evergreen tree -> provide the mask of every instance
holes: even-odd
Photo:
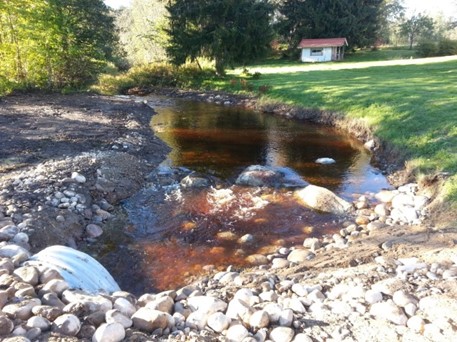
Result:
[[[279,12],[282,19],[279,25],[279,32],[289,44],[291,47],[295,47],[302,38],[320,38],[343,37],[347,38],[351,46],[363,47],[374,43],[377,37],[377,33],[379,29],[381,10],[381,6],[384,0],[285,0],[279,7]]]
[[[244,64],[264,55],[268,51],[273,35],[270,21],[273,10],[273,6],[266,0],[177,0],[167,6],[169,13],[169,27],[168,32],[170,39],[167,51],[173,63],[179,65],[183,64],[188,60],[195,60],[199,57],[207,57],[215,60],[217,74],[223,74],[226,66],[232,66],[236,63]]]

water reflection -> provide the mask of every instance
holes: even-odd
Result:
[[[168,160],[170,166],[184,166],[194,170],[213,174],[224,179],[234,179],[246,166],[254,164],[289,167],[295,170],[307,181],[313,184],[324,186],[344,196],[349,196],[353,193],[362,193],[388,187],[386,180],[376,169],[369,165],[370,155],[357,141],[330,128],[309,124],[303,124],[277,117],[237,108],[230,108],[211,104],[177,100],[172,107],[158,107],[156,111],[160,114],[153,117],[151,124],[157,135],[173,148]],[[315,160],[322,157],[329,157],[335,159],[337,163],[330,165],[315,164]]]

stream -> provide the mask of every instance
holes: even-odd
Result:
[[[149,175],[144,189],[123,203],[130,224],[127,230],[128,240],[114,247],[107,253],[111,261],[106,265],[121,287],[133,293],[142,293],[179,287],[186,283],[186,279],[212,269],[224,269],[229,265],[236,267],[248,266],[249,255],[273,253],[280,247],[300,246],[305,238],[335,233],[340,229],[343,218],[314,211],[299,204],[293,194],[293,188],[309,183],[328,188],[349,202],[368,192],[374,192],[391,187],[381,172],[370,164],[371,155],[360,142],[331,128],[296,121],[243,109],[199,102],[159,97],[146,97],[158,114],[152,117],[151,129],[173,149],[166,160]],[[271,187],[247,187],[236,184],[237,177],[250,165],[261,165],[281,170],[292,183]],[[185,186],[183,179],[189,176],[205,183],[201,186]],[[315,162],[320,158],[331,158],[335,163],[323,164]]]

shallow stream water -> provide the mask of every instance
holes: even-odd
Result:
[[[243,109],[199,102],[161,98],[146,98],[158,113],[151,121],[151,127],[173,150],[161,167],[150,175],[150,183],[145,189],[124,203],[132,225],[127,229],[132,241],[126,246],[115,247],[110,254],[111,263],[108,267],[123,288],[135,293],[173,288],[182,285],[186,277],[200,274],[207,264],[222,269],[228,265],[245,266],[247,256],[258,253],[272,253],[280,246],[300,245],[305,237],[331,234],[342,228],[338,217],[313,211],[300,205],[289,188],[250,188],[234,185],[237,176],[249,165],[263,165],[286,168],[292,175],[312,184],[326,187],[347,200],[352,200],[357,196],[389,187],[388,182],[378,169],[370,165],[370,155],[359,142],[331,128],[298,122]],[[182,189],[178,181],[191,170],[213,180],[211,187],[200,189]],[[320,157],[334,158],[335,164],[322,165],[315,162]]]

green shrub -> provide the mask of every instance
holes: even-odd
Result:
[[[439,40],[437,54],[441,56],[457,55],[457,41],[452,40],[448,39],[444,39],[440,41]]]
[[[103,94],[123,94],[127,93],[129,89],[136,88],[141,89],[146,92],[155,87],[180,88],[184,89],[195,88],[200,88],[204,82],[215,77],[214,71],[207,69],[200,69],[197,65],[190,64],[178,67],[165,63],[155,63],[146,65],[133,67],[128,72],[122,73],[114,73],[104,74],[99,77],[98,82],[92,89]]]
[[[428,40],[424,40],[419,42],[417,48],[417,52],[420,57],[429,57],[436,56],[438,52],[438,46],[435,42]]]

